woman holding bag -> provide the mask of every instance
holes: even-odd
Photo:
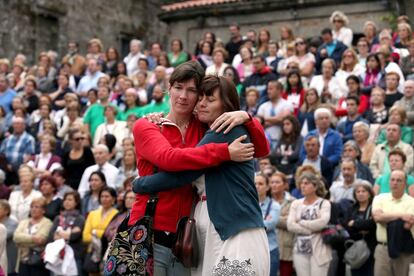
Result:
[[[374,276],[374,251],[377,243],[376,238],[376,224],[373,219],[371,211],[372,201],[375,195],[373,191],[372,186],[368,181],[358,180],[354,185],[354,191],[353,195],[355,200],[355,203],[347,212],[344,225],[350,235],[350,239],[357,241],[363,239],[365,240],[371,253],[369,259],[359,269],[351,269],[352,276]]]

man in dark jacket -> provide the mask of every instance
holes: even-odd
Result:
[[[243,84],[243,89],[241,93],[241,100],[240,98],[242,109],[245,105],[245,88],[254,86],[259,92],[259,102],[258,100],[259,107],[263,103],[269,100],[267,93],[267,85],[269,81],[273,80],[277,80],[277,76],[273,73],[270,67],[266,66],[266,62],[264,56],[258,55],[253,58],[254,73],[245,80]]]
[[[321,72],[321,66],[324,59],[329,58],[335,60],[338,68],[343,57],[342,56],[343,52],[347,49],[347,46],[341,42],[333,39],[332,30],[328,28],[322,30],[321,34],[322,36],[323,44],[318,48],[316,56],[316,70],[319,75]]]

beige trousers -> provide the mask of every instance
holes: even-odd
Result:
[[[410,263],[414,262],[414,254],[401,254],[397,259],[391,259],[388,254],[387,246],[379,244],[376,247],[374,254],[375,261],[374,270],[374,276],[408,276],[409,269]]]

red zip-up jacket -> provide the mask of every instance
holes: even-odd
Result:
[[[174,123],[168,122],[164,122],[161,128],[145,119],[138,120],[135,124],[133,130],[137,160],[137,165],[140,176],[152,175],[154,171],[154,165],[161,171],[172,171],[197,170],[218,165],[222,162],[231,160],[228,150],[228,144],[224,143],[218,144],[212,143],[199,147],[195,147],[202,138],[207,130],[205,125],[200,122],[193,117],[190,121],[186,131],[185,137],[183,137],[178,127]],[[186,185],[186,186],[158,193],[158,201],[154,218],[154,229],[163,231],[176,232],[176,226],[179,219],[185,216],[189,216],[192,204],[192,185]],[[251,140],[255,146],[255,157],[259,157],[266,156],[269,152],[269,145],[261,125],[255,118],[244,124],[249,131]],[[133,225],[136,221],[144,215],[147,201],[149,196],[145,194],[137,194],[136,199],[133,205],[130,216],[129,225]]]

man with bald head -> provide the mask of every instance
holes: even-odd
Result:
[[[404,95],[401,99],[394,103],[394,106],[400,106],[404,107],[407,113],[407,117],[408,125],[412,127],[414,127],[414,80],[409,80],[405,81],[404,88]]]
[[[2,142],[0,149],[0,153],[4,154],[6,158],[7,162],[7,176],[6,183],[9,185],[18,184],[17,172],[21,164],[25,162],[27,158],[35,153],[35,140],[30,134],[25,131],[26,127],[24,118],[20,117],[13,117],[12,121],[13,133]]]
[[[379,276],[393,276],[408,275],[409,267],[410,263],[414,260],[414,254],[401,249],[397,258],[394,255],[392,259],[389,255],[389,245],[394,252],[397,245],[395,239],[389,240],[387,235],[387,231],[393,231],[398,232],[406,230],[411,230],[412,235],[414,232],[414,199],[406,193],[406,173],[401,170],[396,170],[391,173],[389,185],[391,192],[378,195],[373,199],[372,210],[373,217],[377,225],[376,235],[378,243],[375,250],[374,256],[375,260],[374,275]],[[401,223],[399,227],[394,223]],[[392,228],[389,227],[392,222]],[[402,237],[397,238],[402,240]]]
[[[413,170],[414,156],[413,149],[411,145],[404,143],[401,139],[401,130],[399,125],[390,123],[386,127],[386,141],[376,146],[372,155],[372,158],[370,162],[370,168],[374,178],[378,178],[380,174],[385,174],[390,172],[390,168],[388,160],[388,154],[394,149],[399,149],[405,153],[407,158],[407,161],[404,167],[404,171],[409,174],[411,174]]]

